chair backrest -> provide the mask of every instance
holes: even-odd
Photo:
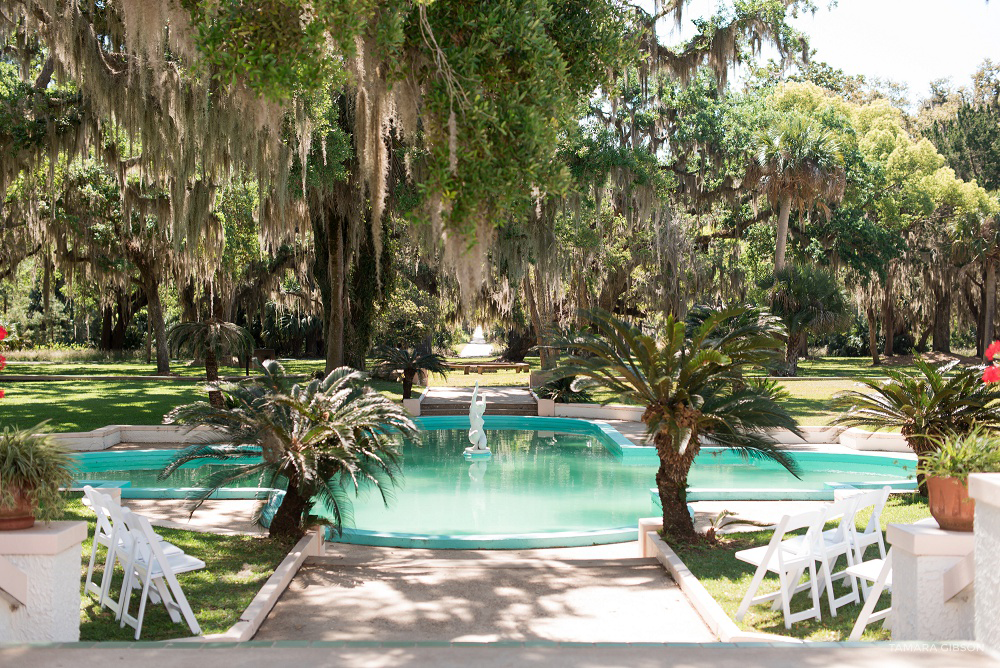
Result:
[[[860,494],[841,499],[827,505],[824,509],[825,514],[824,524],[837,520],[837,526],[833,534],[836,542],[851,543],[855,529],[855,518],[859,503]]]
[[[860,531],[861,534],[871,534],[881,531],[881,514],[886,504],[891,491],[890,486],[886,486],[881,489],[872,490],[854,497],[857,503],[855,513],[856,514],[870,506],[873,510],[864,530]]]
[[[107,536],[110,538],[115,531],[109,516],[109,505],[115,505],[107,503],[111,498],[99,492],[91,486],[87,485],[83,487],[84,493],[90,505],[96,516],[96,526],[99,533]]]
[[[822,509],[808,512],[784,516],[777,524],[765,555],[764,563],[769,563],[776,554],[779,567],[784,570],[788,570],[790,566],[811,559],[817,548],[817,542],[822,529],[825,515]],[[790,541],[782,545],[788,533],[802,529],[806,529],[806,533],[803,539]]]
[[[132,543],[132,553],[141,568],[155,568],[157,565],[173,586],[178,586],[159,539],[148,519],[126,508],[122,508],[121,516]]]

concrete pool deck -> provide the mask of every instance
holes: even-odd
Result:
[[[716,640],[690,602],[656,560],[637,558],[638,546],[635,542],[616,545],[542,550],[482,551],[382,548],[327,543],[327,556],[308,558],[258,632],[254,640],[493,642],[712,642]]]

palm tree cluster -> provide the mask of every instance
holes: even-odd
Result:
[[[410,349],[387,346],[379,346],[372,352],[376,363],[374,370],[377,374],[388,375],[397,372],[402,375],[403,387],[402,399],[411,399],[414,380],[418,372],[438,373],[445,377],[448,368],[444,357],[439,354],[418,349]]]
[[[715,311],[700,309],[687,323],[669,316],[658,337],[644,332],[638,327],[605,311],[591,311],[583,314],[591,329],[577,334],[553,334],[556,346],[569,352],[555,372],[558,377],[581,376],[576,385],[596,385],[609,389],[618,399],[627,399],[646,407],[642,417],[660,460],[655,479],[662,508],[664,533],[676,540],[691,541],[697,537],[687,506],[686,494],[688,473],[704,442],[735,450],[747,458],[773,459],[794,474],[797,468],[794,460],[767,434],[769,429],[786,429],[798,434],[796,422],[776,399],[774,385],[747,382],[746,371],[765,367],[780,356],[782,326],[778,319],[764,311],[741,307]]]
[[[248,355],[254,345],[253,337],[243,327],[214,318],[201,321],[180,323],[171,328],[167,336],[168,345],[175,355],[186,352],[195,358],[204,360],[207,381],[211,384],[219,382],[219,360],[225,355]],[[209,391],[210,401],[217,407],[221,406],[222,397],[218,390]]]
[[[218,488],[249,480],[257,480],[260,487],[285,487],[284,498],[270,522],[270,536],[298,537],[308,522],[330,525],[338,532],[351,515],[348,491],[374,486],[387,502],[399,469],[401,438],[415,438],[416,428],[404,409],[365,384],[367,375],[345,366],[332,371],[326,377],[301,385],[291,381],[278,361],[266,361],[261,367],[261,375],[238,384],[224,383],[218,386],[224,400],[222,407],[201,401],[176,408],[166,417],[164,422],[211,428],[211,439],[180,451],[160,474],[161,480],[191,461],[223,461],[229,464],[208,475],[201,485],[203,489],[193,500],[195,509]]]

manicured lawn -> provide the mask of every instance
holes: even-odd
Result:
[[[735,614],[753,576],[754,567],[736,559],[734,555],[737,551],[768,544],[772,531],[765,531],[728,534],[721,538],[722,545],[714,547],[680,547],[675,549],[686,565],[727,613],[735,620]],[[781,611],[772,611],[769,604],[752,607],[742,622],[736,622],[744,630],[785,635],[816,641],[846,641],[861,610],[860,604],[838,608],[837,617],[830,616],[824,593],[821,603],[822,619],[802,621],[792,625],[792,630],[785,629]],[[889,523],[910,523],[929,516],[927,505],[915,495],[892,497],[882,513],[883,531]],[[881,629],[881,624],[872,624],[865,632],[863,640],[889,640],[889,632]],[[792,612],[808,608],[808,595],[804,592],[797,595],[792,604]],[[776,577],[768,576],[760,590],[761,594],[776,590]],[[858,526],[863,527],[870,517],[870,513],[857,516]],[[884,593],[878,609],[889,605],[890,594]],[[871,548],[865,558],[877,558],[877,548]],[[842,559],[837,569],[844,567]]]
[[[0,385],[7,393],[1,404],[2,423],[28,427],[48,419],[54,431],[86,431],[113,424],[160,424],[164,415],[177,405],[207,398],[200,383],[172,381],[50,381],[3,383],[0,373]]]
[[[292,546],[263,537],[227,536],[157,528],[157,532],[170,542],[206,563],[206,569],[179,575],[178,579],[204,634],[224,632],[238,620],[240,615]],[[133,641],[134,631],[131,627],[121,628],[109,608],[99,608],[93,595],[83,596],[81,607],[81,641]],[[149,603],[147,607],[140,640],[160,640],[191,636],[188,626],[172,623],[163,605]],[[81,590],[86,574],[94,528],[93,515],[79,500],[68,503],[64,519],[88,520],[89,538],[84,544],[81,566]],[[117,601],[121,576],[120,566],[117,580],[112,581],[112,593]],[[132,598],[131,613],[136,614],[139,597],[137,591]],[[104,551],[101,547],[98,556],[98,573],[102,570]]]
[[[846,357],[817,357],[799,361],[798,376],[803,377],[839,377],[862,378],[884,376],[887,367],[883,365],[877,367],[873,366],[869,357],[852,358]],[[911,364],[901,366],[895,365],[888,368],[907,370],[914,370],[916,368]]]

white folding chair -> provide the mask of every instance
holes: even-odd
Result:
[[[872,508],[871,515],[864,529],[859,531],[853,524],[854,564],[862,564],[865,560],[865,554],[868,548],[874,545],[878,545],[879,557],[883,560],[887,555],[881,524],[881,516],[890,494],[891,489],[888,485],[881,489],[873,490],[854,496],[857,504],[855,514],[859,514],[868,507]],[[868,581],[862,578],[861,583],[862,592],[866,598],[868,594]]]
[[[123,583],[118,605],[121,612],[121,626],[129,625],[136,629],[135,640],[139,639],[147,602],[151,596],[150,585],[154,586],[172,621],[179,624],[183,615],[193,635],[200,635],[201,631],[194,614],[176,578],[177,574],[198,570],[206,567],[202,560],[182,553],[167,556],[148,519],[123,508],[122,519],[131,540],[131,549],[127,550],[125,566],[126,577]],[[129,609],[133,580],[141,583],[141,592],[137,616],[129,615]]]
[[[122,507],[111,497],[89,486],[85,486],[84,492],[89,503],[97,518],[95,532],[84,591],[98,596],[98,606],[106,606],[115,613],[116,619],[120,619],[121,613],[119,605],[110,595],[110,589],[114,575],[115,563],[125,563],[125,556],[132,548],[130,534],[125,528],[122,518]],[[102,578],[100,584],[93,582],[94,569],[96,562],[97,549],[99,545],[107,548]],[[157,540],[166,555],[184,554],[180,548],[164,540],[161,536],[157,535]]]
[[[817,546],[824,521],[824,512],[818,510],[791,516],[785,515],[777,525],[768,545],[740,551],[735,554],[736,558],[757,567],[749,588],[737,611],[736,618],[741,621],[752,605],[779,600],[783,612],[786,629],[790,629],[792,623],[806,619],[820,618],[820,613],[815,554],[820,550]],[[804,573],[808,573],[808,580],[805,584],[810,593],[812,604],[808,609],[793,614],[790,610],[791,600]],[[759,596],[755,595],[768,571],[778,575],[779,585],[777,591]],[[806,528],[805,536],[786,539],[786,533]]]
[[[867,593],[865,602],[849,637],[850,642],[859,640],[865,629],[871,623],[887,618],[891,611],[891,606],[879,611],[874,610],[884,590],[891,590],[892,582],[892,550],[889,550],[884,559],[875,559],[852,566],[847,569],[850,573],[864,582],[870,581],[874,584]]]
[[[857,504],[856,497],[849,497],[830,504],[825,508],[824,524],[834,521],[838,522],[837,527],[823,531],[817,544],[818,551],[815,556],[820,565],[820,577],[826,589],[831,615],[836,616],[838,607],[860,602],[857,579],[846,570],[857,562],[854,557],[854,527]],[[836,580],[846,580],[851,591],[839,597],[835,597],[834,584]],[[837,562],[842,555],[845,559],[845,570],[834,572]]]

